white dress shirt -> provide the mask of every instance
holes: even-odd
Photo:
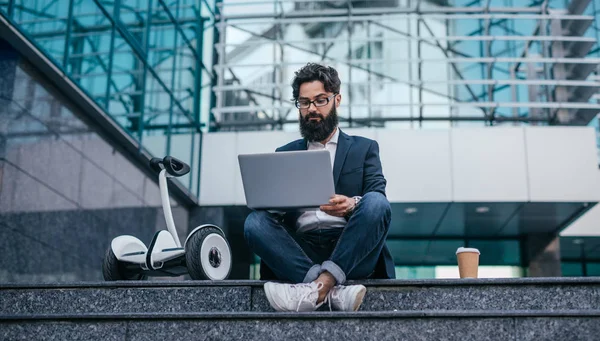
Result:
[[[332,216],[318,209],[315,210],[307,211],[302,214],[297,221],[296,228],[298,233],[303,233],[309,231],[321,229],[343,228],[346,224],[345,218]],[[308,150],[321,150],[325,149],[329,151],[331,159],[331,163],[333,168],[336,153],[339,135],[339,130],[337,127],[335,132],[331,139],[324,145],[319,142],[308,142]]]

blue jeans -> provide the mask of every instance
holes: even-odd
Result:
[[[306,233],[299,234],[283,225],[276,215],[263,211],[254,211],[246,218],[244,230],[245,238],[251,250],[258,255],[280,280],[297,283],[314,281],[321,273],[326,271],[332,274],[338,284],[342,284],[348,279],[364,279],[373,273],[386,239],[391,219],[391,210],[389,202],[383,194],[375,192],[365,194],[344,228],[311,231]]]

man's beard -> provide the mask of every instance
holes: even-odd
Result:
[[[302,136],[310,142],[320,142],[326,140],[334,131],[338,124],[338,119],[336,107],[334,105],[326,117],[317,112],[310,112],[303,118],[301,113],[299,115],[300,131]],[[310,118],[315,118],[320,117],[320,121],[310,121]]]

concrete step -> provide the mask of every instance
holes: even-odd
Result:
[[[600,310],[576,311],[548,311],[472,310],[468,311],[423,311],[342,313],[336,312],[289,313],[243,312],[215,313],[170,313],[38,315],[0,317],[0,339],[5,340],[161,340],[324,340],[501,340],[595,340],[600,334]]]
[[[223,281],[219,282],[201,281],[156,282],[139,281],[135,282],[111,282],[37,285],[0,285],[0,317],[57,314],[75,315],[81,314],[194,313],[227,313],[272,312],[264,294],[262,281]],[[361,312],[463,311],[592,311],[600,308],[600,277],[583,277],[579,278],[466,279],[430,280],[388,280],[359,282],[368,287]]]

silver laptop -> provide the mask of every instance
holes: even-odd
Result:
[[[280,152],[257,154],[246,154],[238,155],[239,162],[247,206],[252,209],[300,210],[315,208],[328,203],[329,199],[335,194],[331,161],[329,151],[325,150],[317,151],[302,151]]]

